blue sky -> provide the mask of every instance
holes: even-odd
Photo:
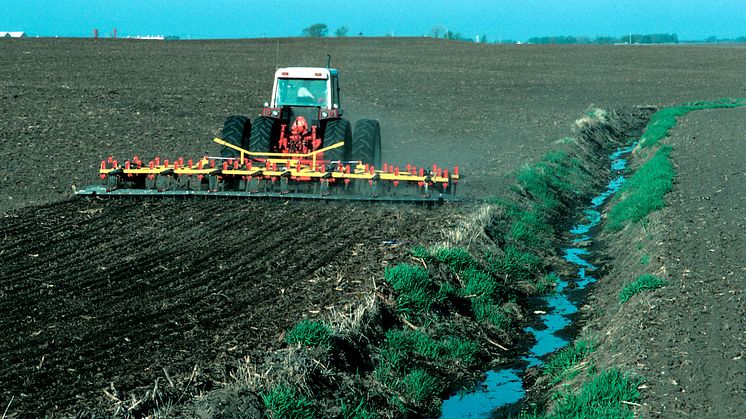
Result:
[[[597,36],[636,33],[677,33],[680,39],[701,39],[713,35],[721,38],[746,36],[746,0],[519,0],[508,2],[494,1],[398,0],[305,0],[266,1],[150,0],[69,0],[0,0],[0,31],[22,30],[33,36],[89,36],[94,28],[98,28],[103,36],[116,27],[120,36],[158,34],[197,38],[224,38],[298,36],[303,28],[318,22],[328,24],[331,33],[339,26],[349,27],[350,34],[412,36],[425,35],[437,24],[468,37],[486,33],[489,40],[508,39],[525,40],[532,36],[563,35]]]

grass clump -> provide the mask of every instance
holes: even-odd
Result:
[[[507,330],[511,324],[511,319],[504,313],[499,305],[489,298],[482,297],[480,298],[476,298],[472,300],[472,310],[477,320],[482,321],[487,321],[496,327],[501,330]]]
[[[481,351],[477,343],[457,336],[446,336],[437,340],[420,330],[388,330],[378,353],[373,377],[392,393],[391,404],[403,412],[413,409],[424,412],[429,411],[437,404],[432,402],[438,400],[444,388],[444,383],[428,371],[434,365],[436,369],[446,365],[458,365],[464,368],[472,368],[479,363]]]
[[[742,106],[746,106],[746,98],[734,99],[724,98],[716,101],[702,101],[686,103],[677,106],[665,108],[655,113],[648,124],[647,127],[640,140],[640,148],[647,148],[655,145],[661,140],[670,135],[670,130],[676,125],[678,118],[687,114],[692,111],[712,109],[732,108]]]
[[[410,400],[415,405],[421,405],[439,394],[442,390],[442,385],[437,378],[432,376],[422,369],[414,369],[404,377],[399,384],[399,390],[404,398]]]
[[[458,287],[448,282],[443,284],[438,291],[438,300],[443,301],[449,298],[458,297],[470,299],[473,313],[477,320],[485,320],[502,329],[510,325],[510,320],[500,309],[501,304],[509,294],[510,290],[499,282],[496,272],[489,272],[482,269],[479,263],[466,249],[457,247],[444,247],[429,249],[420,247],[413,249],[413,255],[429,261],[437,261],[446,265],[453,272],[459,276],[463,287]],[[520,262],[520,258],[525,256],[518,255],[518,250],[511,251],[506,258],[494,259],[495,266],[499,266],[500,273],[506,274],[506,272],[514,273],[519,272],[516,264]]]
[[[561,391],[557,396],[557,403],[550,417],[563,418],[595,418],[602,417],[615,418],[634,417],[633,413],[622,401],[635,402],[639,400],[640,395],[637,389],[639,382],[617,369],[611,369],[597,374],[589,381],[582,385],[577,393],[570,390]]]
[[[273,418],[304,419],[312,419],[318,417],[315,407],[312,401],[300,393],[295,389],[286,385],[277,385],[267,392],[261,395],[264,404],[267,410],[268,417]]]
[[[448,266],[453,272],[458,273],[470,269],[476,269],[479,264],[469,252],[464,247],[453,247],[445,246],[428,249],[418,246],[412,249],[412,255],[427,261],[438,261]]]
[[[284,340],[289,344],[301,344],[306,346],[328,348],[331,346],[331,338],[334,331],[322,321],[305,319],[295,325],[287,334]]]
[[[565,379],[571,378],[577,375],[581,371],[577,367],[587,356],[595,350],[595,342],[588,340],[576,340],[572,346],[569,346],[556,353],[544,366],[543,370],[544,374],[550,378],[551,385],[554,385]]]
[[[581,196],[590,192],[593,188],[591,174],[583,165],[580,159],[573,157],[562,151],[548,152],[538,163],[524,167],[518,174],[518,184],[523,191],[533,198],[542,211],[557,211],[562,204],[562,195],[573,196]]]
[[[510,281],[529,281],[536,276],[542,267],[542,260],[538,255],[528,251],[524,251],[513,245],[509,245],[505,248],[503,256],[493,256],[489,258],[490,271],[498,275],[503,275]]]
[[[556,285],[560,280],[559,276],[556,273],[552,272],[543,277],[538,281],[536,283],[536,292],[539,294],[546,294],[552,291]]]
[[[423,267],[402,263],[394,267],[385,269],[384,278],[397,294],[397,311],[401,314],[408,317],[417,316],[429,313],[435,304],[441,302],[445,293],[439,291],[435,285],[430,279],[428,271]]]
[[[502,288],[494,278],[489,273],[475,269],[471,269],[461,273],[462,279],[464,283],[464,287],[461,292],[464,297],[468,298],[481,297],[485,297],[491,300],[499,298]]]
[[[532,249],[544,249],[551,246],[554,235],[554,230],[544,215],[537,211],[525,211],[512,223],[505,239],[516,245]]]
[[[472,366],[477,362],[480,350],[477,343],[454,336],[448,336],[437,340],[420,331],[398,330],[391,330],[386,333],[385,341],[382,349],[381,364],[385,364],[393,370],[403,372],[414,361],[414,357],[419,357],[429,361],[448,361],[457,363],[466,367]]]
[[[669,159],[670,146],[662,146],[655,155],[636,171],[632,177],[626,182],[619,192],[620,198],[611,209],[608,214],[607,228],[612,231],[619,231],[627,225],[641,220],[652,212],[665,207],[664,195],[672,189],[675,172],[672,164]]]
[[[370,410],[366,405],[365,400],[361,400],[357,405],[348,405],[342,401],[341,405],[340,414],[339,416],[344,419],[374,419],[379,417],[375,412]]]
[[[621,291],[619,295],[619,300],[621,304],[623,304],[636,294],[646,290],[653,290],[667,285],[667,282],[663,279],[651,274],[645,274],[640,276],[635,280],[625,286]]]

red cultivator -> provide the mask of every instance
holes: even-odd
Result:
[[[101,162],[99,173],[104,184],[76,191],[80,195],[115,196],[147,195],[176,196],[200,195],[207,196],[260,197],[375,200],[394,201],[433,201],[453,199],[459,177],[457,168],[450,170],[436,167],[425,168],[408,165],[403,168],[385,164],[378,170],[371,165],[358,161],[332,161],[322,159],[323,153],[345,145],[342,143],[303,154],[250,152],[216,138],[215,142],[234,149],[240,154],[234,158],[206,157],[196,160],[185,160],[181,158],[171,161],[158,158],[145,162],[136,157],[121,163],[111,157]]]

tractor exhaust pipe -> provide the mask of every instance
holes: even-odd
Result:
[[[331,68],[331,57],[332,56],[328,55],[326,57],[326,68]]]

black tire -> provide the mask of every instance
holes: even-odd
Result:
[[[378,169],[380,169],[381,163],[381,142],[380,125],[377,120],[363,119],[356,122],[353,136],[351,156],[351,160],[358,160],[367,164],[371,164]]]
[[[341,161],[346,161],[350,159],[352,143],[352,130],[349,121],[344,119],[335,119],[327,122],[324,130],[324,134],[322,148],[328,147],[344,140],[344,146],[333,149],[324,153],[324,160]]]
[[[261,116],[255,119],[253,127],[251,131],[248,150],[256,152],[273,152],[279,140],[279,137],[281,125],[279,120],[273,118]]]
[[[247,150],[249,143],[249,137],[251,130],[251,124],[249,119],[244,116],[236,115],[232,116],[229,116],[225,121],[222,132],[221,137],[224,141]],[[221,157],[229,158],[238,157],[240,152],[227,146],[223,146],[220,153]]]

